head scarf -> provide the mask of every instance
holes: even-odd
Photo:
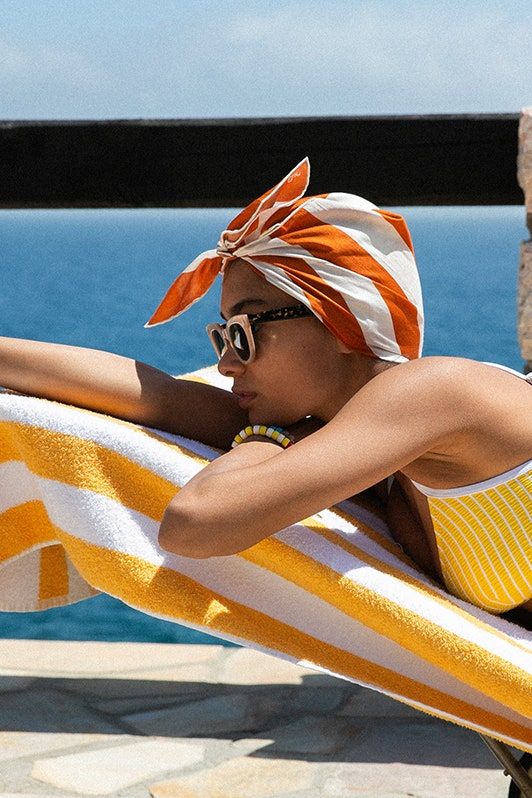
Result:
[[[403,218],[398,214],[383,210],[361,197],[345,193],[333,193],[304,197],[309,181],[310,165],[307,157],[273,188],[252,202],[234,218],[222,233],[216,249],[203,252],[175,280],[145,327],[155,326],[173,319],[206,294],[218,274],[234,259],[241,259],[269,282],[308,307],[329,330],[349,348],[387,361],[401,362],[421,356],[423,332],[423,313],[421,291],[410,234]]]

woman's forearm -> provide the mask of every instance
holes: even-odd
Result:
[[[100,410],[106,410],[118,415],[118,411],[130,410],[137,403],[140,395],[138,378],[133,360],[107,352],[60,344],[1,337],[0,342],[0,385],[24,393]]]
[[[232,437],[247,420],[246,414],[239,408],[235,397],[226,391],[204,384],[175,379],[170,375],[153,367],[135,360],[108,352],[66,345],[0,337],[0,385],[16,391],[79,406],[142,424],[159,428],[200,440],[218,448],[228,448]]]

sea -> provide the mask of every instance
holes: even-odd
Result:
[[[147,362],[176,375],[214,363],[213,353],[203,329],[208,322],[219,319],[219,286],[172,323],[149,329],[143,327],[172,280],[199,253],[216,245],[220,232],[235,214],[237,209],[209,209],[0,210],[0,334],[107,350]],[[405,217],[412,234],[423,290],[426,321],[424,355],[447,354],[500,363],[522,371],[523,365],[517,342],[516,313],[520,242],[528,237],[524,209],[517,206],[477,207],[415,207],[393,208]],[[230,643],[136,611],[111,596],[101,595],[69,606],[31,613],[0,613],[0,638],[125,641],[176,643]]]

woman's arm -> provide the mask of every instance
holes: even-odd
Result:
[[[82,407],[196,439],[214,447],[228,449],[236,432],[247,423],[247,414],[239,408],[236,398],[231,393],[215,387],[186,380],[179,380],[164,372],[136,360],[103,351],[59,344],[0,337],[0,385],[16,391]]]
[[[279,530],[370,487],[434,449],[442,450],[467,423],[464,408],[457,407],[451,381],[435,382],[431,371],[418,363],[401,365],[401,373],[391,369],[375,377],[354,396],[327,425],[285,450],[272,443],[251,442],[243,444],[208,466],[179,491],[167,509],[161,525],[160,540],[163,547],[178,554],[197,558],[230,554],[244,550]],[[438,402],[434,403],[435,385],[438,389]]]

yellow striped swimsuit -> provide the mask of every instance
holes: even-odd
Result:
[[[427,497],[445,584],[451,593],[493,613],[501,613],[532,599],[532,459],[512,469],[483,482],[451,489],[435,489],[413,482],[414,486]],[[527,376],[501,366],[529,382],[532,374]]]

